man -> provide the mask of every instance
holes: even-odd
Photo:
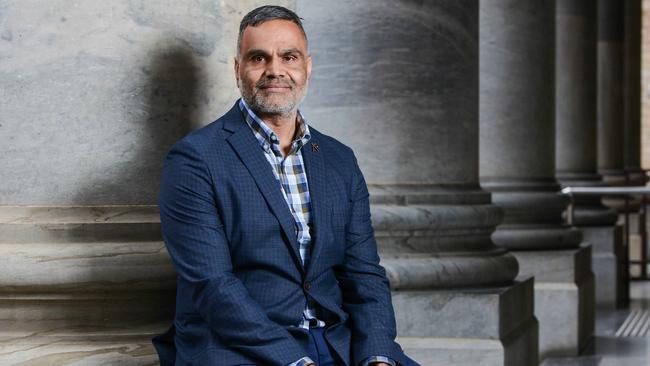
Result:
[[[211,124],[188,135],[172,147],[165,162],[160,194],[160,209],[163,236],[178,275],[174,344],[175,352],[165,349],[160,337],[154,341],[163,364],[196,365],[378,365],[415,365],[395,342],[395,325],[388,282],[378,259],[370,218],[367,187],[352,152],[348,147],[308,126],[297,108],[306,93],[311,67],[306,37],[300,18],[290,10],[276,6],[264,6],[249,12],[241,22],[235,68],[237,81],[242,97],[227,114]]]

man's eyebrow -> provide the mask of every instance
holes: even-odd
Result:
[[[245,53],[244,57],[246,58],[250,58],[256,56],[260,56],[269,57],[270,53],[265,50],[261,49],[250,49]],[[296,54],[300,56],[304,56],[303,52],[300,49],[296,48],[288,48],[290,49],[286,49],[280,50],[279,54],[283,56],[285,55]]]
[[[289,48],[291,49],[287,49],[281,50],[280,54],[284,55],[291,54],[297,54],[301,56],[303,56],[303,55],[302,51],[297,48]]]
[[[262,56],[269,56],[269,53],[266,51],[262,49],[251,49],[246,52],[245,57],[249,57],[261,55]]]

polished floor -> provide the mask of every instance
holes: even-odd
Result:
[[[632,282],[630,291],[631,301],[629,308],[625,309],[598,312],[596,320],[596,334],[593,340],[581,356],[569,358],[554,358],[545,360],[541,366],[650,366],[650,302],[650,282]]]

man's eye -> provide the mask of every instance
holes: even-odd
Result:
[[[254,56],[250,59],[255,62],[260,62],[264,61],[264,57],[262,56]]]
[[[297,60],[297,57],[294,55],[287,55],[285,56],[284,57],[285,61],[293,61]]]

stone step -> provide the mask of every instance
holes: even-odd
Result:
[[[0,321],[21,321],[17,326],[27,326],[27,322],[33,321],[40,331],[51,328],[55,323],[57,328],[104,327],[108,324],[131,325],[138,323],[146,324],[164,319],[171,321],[175,299],[175,273],[162,241],[125,242],[30,243],[0,243],[0,255],[3,259],[3,266],[0,272]]]
[[[123,366],[158,365],[158,359],[151,342],[151,338],[166,331],[170,324],[173,310],[168,306],[160,306],[171,302],[159,300],[157,305],[151,302],[145,307],[140,307],[140,311],[133,311],[136,307],[113,302],[104,304],[106,309],[113,311],[122,309],[122,317],[111,316],[101,312],[79,310],[79,302],[52,304],[46,301],[43,308],[56,319],[24,319],[26,314],[43,316],[40,312],[20,303],[16,309],[18,318],[6,319],[5,313],[7,302],[0,298],[0,361],[0,365],[20,365],[24,366],[57,365],[119,365]]]
[[[72,242],[99,241],[160,240],[160,226],[158,206],[152,205],[81,206],[6,206],[0,206],[0,242],[14,243],[19,242]]]
[[[0,346],[5,343],[10,342],[16,343],[28,339],[56,339],[61,341],[78,342],[84,341],[93,342],[105,342],[117,339],[126,339],[149,338],[165,332],[172,323],[168,318],[155,321],[143,321],[135,319],[128,325],[109,322],[102,324],[90,324],[78,325],[66,323],[60,319],[50,321],[0,320]]]
[[[82,366],[103,365],[138,366],[149,366],[158,365],[158,359],[149,336],[137,335],[139,336],[128,336],[106,337],[102,339],[90,339],[50,336],[34,336],[10,340],[4,340],[0,342],[0,365],[29,366],[56,365]]]
[[[162,332],[171,322],[173,314],[176,276],[160,234],[158,206],[123,206],[0,206],[0,256],[3,260],[0,272],[0,366],[6,359],[2,354],[10,354],[16,364],[121,364],[155,364],[149,338]]]
[[[168,290],[119,292],[111,291],[85,293],[81,290],[74,293],[3,293],[0,297],[0,323],[4,323],[0,330],[0,334],[10,330],[14,334],[19,328],[31,331],[44,331],[52,329],[67,330],[74,333],[87,329],[101,328],[105,329],[112,326],[125,327],[131,327],[139,324],[144,326],[165,320],[170,323],[173,315],[176,291],[172,288]],[[13,324],[9,328],[6,324]]]
[[[175,273],[163,241],[125,241],[123,242],[76,242],[0,243],[0,257],[4,259],[0,273],[0,294],[15,292],[42,292],[98,291],[168,289],[173,288],[175,280]]]

